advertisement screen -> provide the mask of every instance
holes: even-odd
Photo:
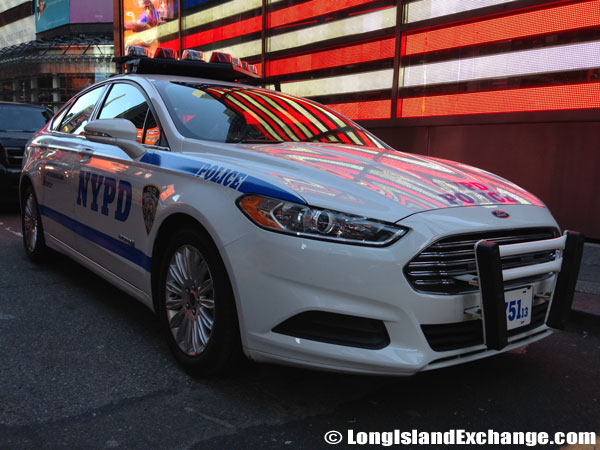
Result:
[[[72,0],[70,3],[70,21],[73,23],[92,23],[96,22],[101,23],[106,23],[113,22],[113,7],[112,2],[108,1],[88,0]]]
[[[35,0],[35,14],[36,32],[41,32],[61,26],[69,23],[69,0]]]
[[[168,43],[168,47],[178,50],[178,44],[177,40],[178,30],[178,19],[177,0],[123,0],[124,28],[124,44],[125,50],[132,45],[138,45],[147,48],[150,56],[155,48],[162,44]]]

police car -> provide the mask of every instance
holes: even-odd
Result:
[[[537,197],[505,179],[464,164],[399,152],[342,115],[313,101],[258,87],[272,81],[257,78],[252,67],[226,54],[214,54],[209,63],[197,52],[186,52],[180,62],[164,49],[153,59],[134,52],[120,61],[126,72],[95,84],[71,99],[27,146],[20,183],[25,253],[36,263],[45,259],[48,247],[68,255],[157,312],[174,357],[188,369],[203,375],[223,373],[244,355],[252,360],[355,373],[406,375],[483,358],[537,341],[562,326],[571,304],[584,238],[573,231],[562,235],[550,212]]]

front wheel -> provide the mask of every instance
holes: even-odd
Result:
[[[240,335],[234,298],[225,267],[216,249],[205,235],[192,229],[187,229],[176,233],[168,243],[161,259],[157,295],[158,314],[170,348],[179,363],[195,374],[203,376],[211,376],[226,372],[241,356]]]
[[[48,250],[45,243],[43,228],[40,212],[36,196],[32,186],[28,186],[24,192],[23,202],[21,210],[23,243],[26,254],[33,263],[40,263],[44,261],[47,255]]]

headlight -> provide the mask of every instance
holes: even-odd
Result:
[[[384,223],[363,217],[311,207],[306,205],[255,195],[248,195],[240,198],[237,202],[238,207],[256,224],[265,229],[297,236],[343,243],[376,246],[380,247],[388,245],[407,233],[407,229],[393,224]]]

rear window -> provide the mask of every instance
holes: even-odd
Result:
[[[41,130],[50,119],[51,115],[49,111],[39,108],[25,106],[15,105],[0,104],[0,131],[20,131],[35,132]]]

